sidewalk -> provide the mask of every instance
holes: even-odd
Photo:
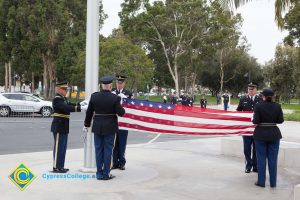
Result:
[[[259,188],[253,185],[257,177],[256,173],[244,174],[244,162],[240,159],[221,155],[221,138],[204,138],[200,139],[187,141],[177,141],[162,143],[155,143],[144,145],[134,145],[128,146],[127,153],[128,164],[125,171],[113,170],[112,174],[116,175],[115,179],[108,181],[98,181],[94,179],[80,180],[69,179],[51,180],[43,180],[42,175],[51,169],[52,161],[52,152],[46,152],[6,155],[0,156],[0,184],[1,200],[12,200],[19,199],[38,200],[75,199],[94,199],[117,200],[121,199],[128,200],[160,200],[164,199],[177,200],[255,200],[269,199],[276,200],[293,200],[293,187],[300,182],[299,176],[294,174],[290,174],[284,169],[279,168],[278,179],[278,186],[275,190],[270,188],[267,181],[266,188]],[[20,162],[24,162],[38,177],[23,191],[20,191],[8,178],[8,176]],[[67,150],[66,167],[70,168],[70,173],[80,173],[78,170],[82,167],[83,161],[83,149]]]

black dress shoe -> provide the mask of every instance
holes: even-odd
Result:
[[[251,169],[245,169],[245,173],[250,173],[251,171]]]
[[[257,169],[253,169],[253,172],[257,173],[259,171]]]
[[[53,168],[53,171],[51,172],[56,173],[66,173],[67,171],[63,169]]]
[[[125,170],[125,166],[120,166],[119,169],[121,170]]]
[[[265,187],[265,185],[261,185],[257,182],[256,182],[253,184],[259,187]]]
[[[63,168],[61,169],[67,172],[70,170],[67,168]]]
[[[112,170],[120,168],[116,165],[113,165],[111,169]]]
[[[101,179],[99,180],[110,180],[116,177],[114,175],[110,175],[105,177],[104,177]]]

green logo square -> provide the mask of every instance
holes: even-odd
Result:
[[[14,169],[14,171],[8,176],[11,181],[17,186],[18,186],[19,189],[23,191],[36,177],[32,172],[24,163],[20,163],[20,165]]]

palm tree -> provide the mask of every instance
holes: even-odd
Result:
[[[286,12],[287,11],[293,6],[297,3],[300,3],[300,0],[276,0],[275,3],[275,20],[277,24],[280,29],[283,29],[284,22],[283,20],[282,13]],[[253,0],[219,0],[220,3],[226,8],[233,10]]]

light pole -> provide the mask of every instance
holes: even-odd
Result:
[[[85,99],[90,98],[91,94],[98,91],[99,61],[99,0],[87,0],[87,22],[86,45],[86,52],[85,89]],[[94,143],[93,134],[91,133],[91,129],[89,129],[84,147],[84,167],[80,170],[83,172],[94,172],[96,171]]]

